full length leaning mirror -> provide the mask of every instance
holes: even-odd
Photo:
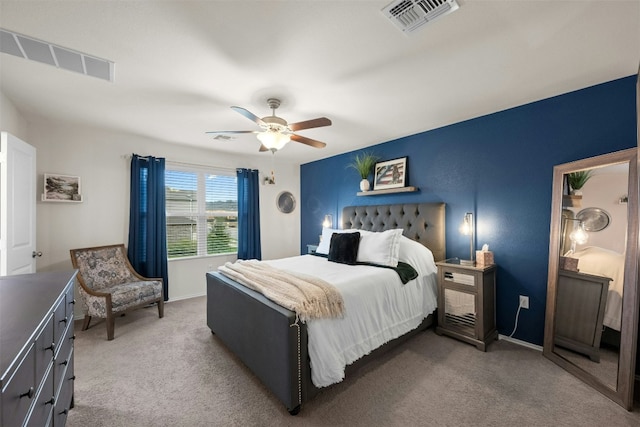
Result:
[[[638,319],[637,283],[638,229],[638,194],[637,149],[634,148],[556,166],[554,170],[550,237],[548,287],[543,354],[551,360],[627,409],[632,410]],[[580,192],[572,191],[586,175],[587,179]]]

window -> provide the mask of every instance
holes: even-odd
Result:
[[[235,172],[174,165],[168,163],[165,172],[168,258],[172,259],[185,257],[237,253],[237,188]]]

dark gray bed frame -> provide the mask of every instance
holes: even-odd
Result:
[[[278,398],[292,415],[298,414],[303,402],[308,401],[320,391],[312,383],[307,348],[307,329],[305,324],[296,322],[295,313],[274,303],[258,293],[236,282],[217,272],[206,273],[207,286],[207,326]],[[404,235],[425,245],[433,252],[436,261],[445,259],[445,203],[424,203],[416,204],[379,205],[353,207],[344,207],[342,215],[342,228],[354,228],[375,231],[402,228]],[[347,367],[346,375],[357,369],[373,357],[397,345],[433,324],[435,317],[433,313],[415,330],[388,343]]]

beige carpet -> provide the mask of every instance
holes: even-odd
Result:
[[[495,341],[485,354],[465,343],[427,331],[362,368],[343,382],[325,390],[313,400],[305,404],[298,416],[293,417],[221,343],[206,326],[206,298],[202,297],[166,304],[164,319],[158,319],[156,309],[143,309],[116,320],[115,341],[106,341],[105,323],[99,322],[83,333],[76,322],[75,383],[75,408],[70,412],[67,427],[130,426],[339,426],[640,426],[640,407],[633,412],[628,412],[559,368],[536,351],[503,341]]]

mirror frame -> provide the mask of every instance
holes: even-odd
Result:
[[[638,247],[639,243],[638,216],[638,148],[629,149],[555,166],[553,172],[553,178],[547,296],[544,336],[543,355],[628,410],[632,409],[633,401],[638,323]],[[561,218],[564,174],[572,172],[600,167],[618,163],[629,163],[628,190],[628,219],[623,292],[620,350],[616,389],[611,388],[593,375],[554,352],[554,338],[557,280],[559,272]]]

